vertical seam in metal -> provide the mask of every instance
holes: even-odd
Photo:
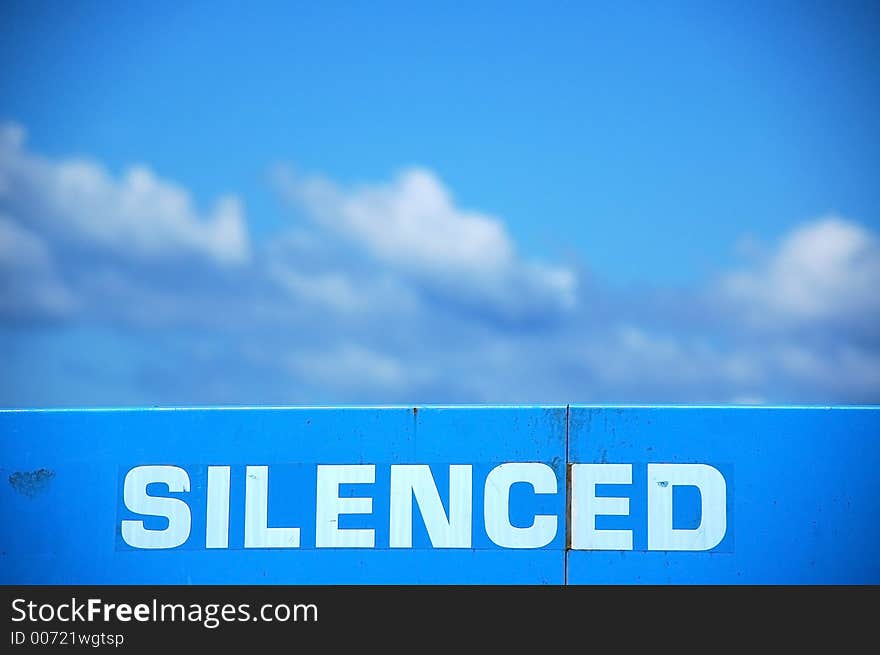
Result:
[[[571,486],[570,441],[570,405],[566,404],[565,427],[565,519],[564,570],[564,585],[568,586],[569,580],[568,572],[569,566],[569,557],[571,542]]]

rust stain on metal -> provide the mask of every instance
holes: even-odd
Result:
[[[55,472],[49,469],[42,468],[32,471],[21,471],[11,474],[8,479],[11,486],[19,493],[29,497],[33,497],[45,490],[50,481],[55,477]]]
[[[418,452],[418,407],[412,407],[413,419],[413,446],[415,451]]]

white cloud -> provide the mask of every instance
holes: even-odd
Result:
[[[17,318],[30,318],[43,317],[56,318],[66,316],[74,307],[74,298],[57,275],[50,251],[41,238],[18,225],[0,212],[0,316],[6,315]]]
[[[766,400],[763,396],[757,395],[751,395],[745,394],[743,395],[737,395],[731,398],[729,402],[735,405],[762,405],[766,404]]]
[[[448,192],[431,171],[413,168],[402,172],[390,183],[365,186],[345,191],[327,179],[314,177],[300,180],[287,172],[281,174],[285,190],[304,205],[314,220],[340,236],[361,243],[380,259],[391,262],[400,262],[413,268],[446,269],[460,267],[476,271],[503,268],[511,265],[514,255],[514,247],[501,222],[489,216],[457,209]]]
[[[301,350],[287,357],[286,362],[288,367],[311,383],[328,384],[338,389],[360,389],[377,386],[383,389],[398,389],[408,380],[407,366],[396,358],[361,345],[350,343],[343,343],[327,351]]]
[[[325,310],[332,314],[364,317],[380,312],[387,312],[391,304],[399,315],[400,311],[414,312],[422,309],[418,294],[398,275],[372,262],[364,262],[344,248],[340,248],[334,237],[297,229],[288,229],[284,234],[275,236],[261,251],[263,268],[267,277],[282,288],[291,301]]]
[[[240,202],[232,196],[219,199],[211,212],[203,217],[195,208],[190,194],[182,188],[159,178],[146,166],[133,166],[117,179],[99,164],[81,159],[52,160],[35,155],[25,149],[25,132],[19,125],[0,126],[0,203],[15,220],[53,239],[92,249],[97,248],[146,259],[159,259],[178,256],[201,255],[218,264],[227,265],[245,262],[249,255],[249,244]]]
[[[595,334],[588,345],[581,349],[583,359],[606,387],[623,387],[661,390],[666,384],[674,395],[674,387],[693,389],[702,385],[725,386],[732,389],[748,388],[763,382],[765,373],[760,359],[740,346],[735,345],[724,348],[710,342],[706,335],[685,336],[654,331],[639,326],[624,324]]]
[[[780,375],[796,381],[808,388],[819,390],[826,390],[827,396],[848,397],[857,401],[876,400],[877,390],[880,390],[880,351],[847,343],[836,344],[831,347],[818,347],[794,342],[781,344],[770,350],[768,358],[778,367]]]
[[[763,325],[774,325],[779,323],[858,319],[865,317],[876,317],[880,311],[880,245],[875,235],[856,223],[837,217],[829,217],[801,225],[785,236],[778,248],[769,255],[761,265],[750,270],[738,271],[725,277],[722,284],[725,297],[744,310],[753,322]]]
[[[382,267],[393,270],[449,301],[514,320],[571,309],[575,303],[576,280],[573,271],[522,259],[501,220],[489,215],[457,207],[450,193],[430,170],[416,168],[405,169],[391,181],[345,189],[323,177],[302,178],[281,167],[276,174],[278,187],[287,200],[300,209],[316,228],[368,255]]]
[[[0,333],[19,330],[23,320],[51,320],[23,356],[13,357],[23,338],[0,340],[0,361],[20,363],[0,384],[0,405],[20,389],[79,389],[83,370],[108,380],[91,382],[97,404],[168,402],[724,402],[876,402],[880,395],[880,280],[877,236],[851,220],[830,218],[803,224],[770,249],[753,242],[745,249],[758,264],[720,277],[722,283],[687,290],[634,288],[621,291],[595,281],[585,290],[572,269],[528,260],[519,251],[501,219],[458,207],[449,192],[430,170],[408,169],[390,181],[347,188],[323,178],[302,178],[280,171],[279,189],[306,220],[250,245],[238,200],[220,200],[212,212],[199,212],[189,191],[138,166],[117,177],[98,163],[38,156],[26,149],[23,129],[9,125],[0,132]],[[69,325],[104,330],[94,348],[61,347],[71,379],[59,381],[65,370],[44,346]],[[19,385],[17,378],[38,378],[41,370],[54,384]],[[126,371],[124,384],[114,380],[111,368]],[[143,397],[117,395],[143,387]],[[96,361],[92,349],[113,351]]]

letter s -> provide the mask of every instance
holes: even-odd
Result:
[[[191,515],[189,506],[181,499],[147,495],[147,486],[152,483],[166,484],[169,492],[188,492],[190,488],[190,480],[186,471],[180,467],[164,465],[137,466],[130,470],[125,477],[123,497],[127,509],[138,514],[168,518],[168,526],[162,530],[146,529],[142,520],[122,520],[121,525],[121,532],[123,540],[132,547],[144,549],[169,549],[182,545],[189,538],[191,526]]]

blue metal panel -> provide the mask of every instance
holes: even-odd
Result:
[[[568,581],[572,584],[793,584],[880,583],[880,487],[880,411],[876,408],[686,408],[682,407],[612,408],[571,407],[569,462],[632,463],[632,486],[598,487],[599,495],[630,497],[630,516],[596,517],[596,528],[633,530],[633,551],[578,550],[568,552]],[[706,463],[719,469],[726,479],[728,494],[728,532],[718,546],[707,552],[646,551],[646,467],[647,463]],[[686,524],[693,499],[681,498],[685,511],[677,519]]]
[[[315,584],[358,583],[562,583],[564,566],[566,408],[475,407],[471,408],[327,408],[46,411],[0,411],[0,582],[4,584],[292,583]],[[389,549],[389,472],[391,464],[430,464],[442,499],[447,509],[449,464],[473,464],[473,545],[471,549],[431,549],[417,509],[413,512],[413,549]],[[186,543],[171,550],[136,550],[120,538],[120,521],[133,517],[122,502],[122,479],[133,466],[171,464],[186,469],[191,481],[190,492],[164,495],[182,497],[192,510],[192,531]],[[559,493],[539,497],[512,486],[510,522],[528,524],[529,512],[557,515],[559,532],[548,546],[534,550],[499,549],[486,535],[482,516],[483,484],[489,469],[502,462],[543,462],[555,469],[559,482]],[[370,516],[340,516],[340,526],[375,528],[375,549],[315,549],[315,466],[333,464],[376,464],[376,482],[370,485],[343,485],[339,495],[368,495],[374,499]],[[244,465],[269,465],[269,525],[301,527],[300,549],[244,549],[242,541]],[[230,465],[229,549],[205,550],[205,485],[207,465]]]
[[[566,422],[566,407],[433,407],[429,408],[325,408],[49,411],[0,411],[0,584],[166,583],[558,583],[589,584],[674,583],[880,583],[880,487],[874,479],[880,463],[880,408],[572,407]],[[726,533],[707,551],[648,551],[648,498],[652,483],[667,486],[666,480],[648,482],[650,464],[709,464],[726,480]],[[450,465],[472,466],[472,523],[470,547],[443,549],[433,546],[417,508],[413,512],[412,547],[392,548],[389,526],[391,466],[402,464],[428,464],[444,508],[450,508]],[[161,530],[166,519],[135,514],[123,501],[123,480],[132,467],[161,464],[181,467],[188,475],[189,491],[147,490],[152,495],[184,499],[193,521],[186,542],[165,551],[134,548],[121,537],[121,522],[142,519],[148,529]],[[483,519],[484,491],[489,470],[508,462],[544,462],[555,474],[557,493],[537,494],[527,485],[510,486],[510,524],[526,528],[539,514],[554,517],[559,527],[550,543],[529,549],[501,548],[489,537]],[[628,497],[627,511],[617,517],[597,512],[592,529],[632,531],[632,550],[564,550],[566,527],[585,499],[564,493],[566,464],[626,464],[631,484],[595,484],[595,496]],[[318,548],[316,541],[316,469],[327,464],[375,464],[375,483],[341,485],[340,497],[372,497],[370,515],[339,515],[337,527],[374,529],[375,548]],[[300,527],[299,548],[244,548],[244,491],[248,465],[269,466],[268,525]],[[228,548],[206,549],[206,482],[209,466],[230,466]],[[704,523],[702,489],[674,483],[670,488],[672,528],[690,530]]]

